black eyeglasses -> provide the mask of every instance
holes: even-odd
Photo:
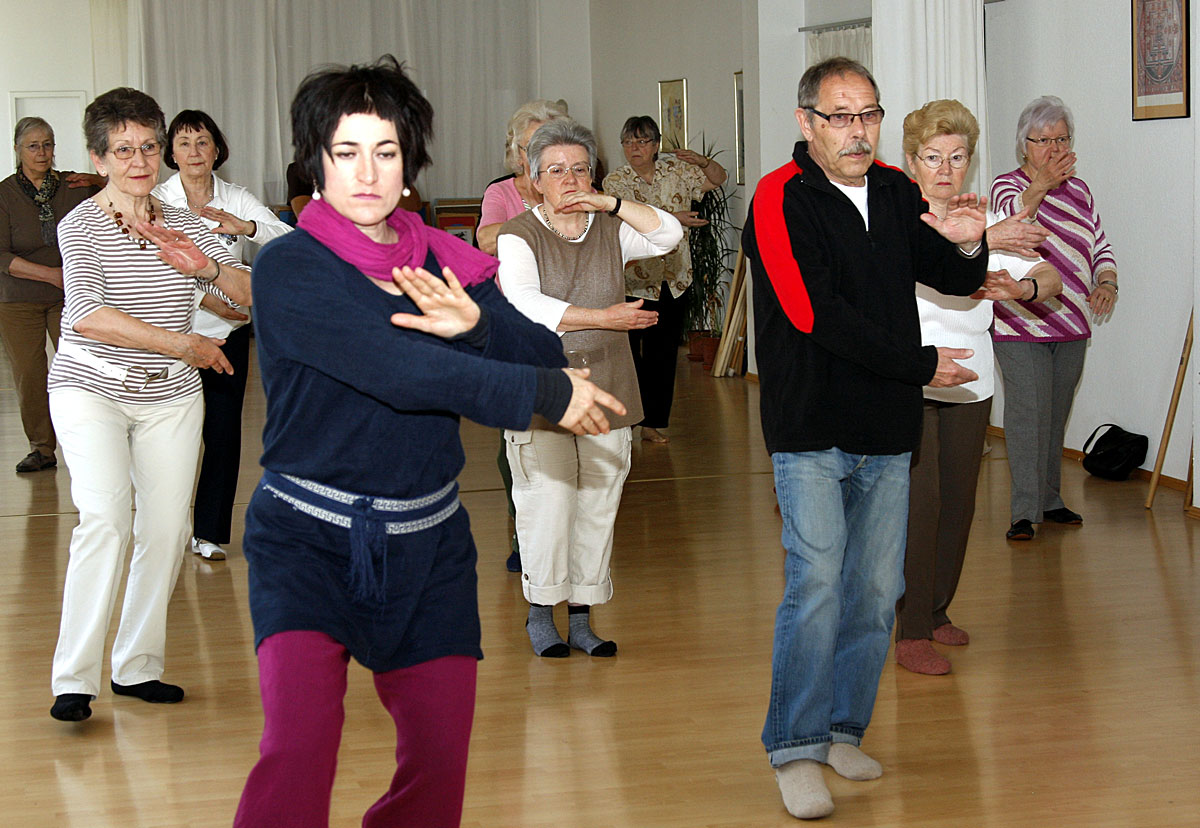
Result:
[[[834,128],[845,128],[851,125],[855,118],[859,118],[864,125],[877,125],[881,123],[885,112],[883,108],[876,108],[857,113],[839,113],[827,114],[811,107],[804,107],[805,110],[817,115],[824,119]]]
[[[656,139],[643,137],[641,138],[628,138],[621,141],[622,145],[627,147],[634,146],[639,146],[644,147],[657,142]]]

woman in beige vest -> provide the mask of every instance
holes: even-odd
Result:
[[[678,219],[654,207],[594,192],[591,175],[596,166],[596,141],[591,131],[570,119],[549,122],[536,131],[526,149],[535,188],[543,195],[543,204],[503,224],[498,238],[499,278],[506,297],[528,317],[559,333],[572,368],[589,371],[592,380],[629,406],[624,417],[606,411],[612,429],[609,434],[576,436],[536,417],[527,431],[506,431],[521,556],[523,593],[531,605],[526,627],[536,655],[565,658],[573,647],[594,656],[614,656],[617,644],[600,638],[591,630],[588,609],[611,598],[610,560],[615,517],[630,464],[631,426],[642,419],[640,397],[627,332],[655,325],[658,314],[640,309],[643,301],[625,302],[623,268],[629,260],[663,255],[678,245],[683,233]],[[569,636],[564,643],[552,619],[554,604],[569,602]]]

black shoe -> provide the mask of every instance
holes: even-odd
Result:
[[[17,473],[26,473],[40,471],[57,467],[57,458],[53,455],[44,455],[35,450],[30,452],[24,459],[17,464],[15,468]]]
[[[91,716],[90,701],[92,697],[88,694],[67,693],[58,695],[50,713],[52,717],[60,721],[77,722],[85,720]]]
[[[519,551],[513,551],[507,559],[506,562],[506,568],[508,572],[515,573],[520,573],[522,570],[521,560]]]
[[[1060,524],[1071,525],[1080,525],[1084,522],[1081,515],[1064,506],[1056,509],[1044,511],[1043,518]]]
[[[152,680],[132,685],[122,685],[110,681],[112,691],[117,695],[132,696],[151,703],[178,703],[184,699],[184,691],[181,687],[156,680]]]
[[[1013,523],[1010,528],[1006,533],[1007,540],[1016,540],[1023,541],[1033,539],[1035,532],[1032,522],[1024,518]]]

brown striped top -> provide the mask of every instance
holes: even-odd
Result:
[[[143,251],[137,242],[121,233],[113,220],[90,198],[71,211],[58,225],[59,247],[63,257],[65,299],[61,338],[120,368],[140,366],[152,374],[174,363],[176,358],[146,350],[106,344],[85,337],[74,330],[74,325],[101,307],[111,307],[147,323],[177,333],[190,333],[196,308],[195,289],[211,292],[229,304],[230,300],[219,289],[182,274],[159,259],[157,246],[150,244]],[[124,403],[145,404],[173,401],[202,390],[197,369],[189,367],[166,378],[151,381],[144,389],[130,391],[119,381],[63,354],[56,356],[49,375],[48,390],[75,386]],[[164,226],[186,233],[208,257],[220,262],[223,267],[242,267],[195,214],[162,204],[161,219]]]

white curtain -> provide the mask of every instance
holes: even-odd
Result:
[[[857,60],[870,70],[872,66],[872,40],[870,23],[850,28],[808,32],[806,46],[807,46],[806,59],[809,66],[832,57],[842,56]]]
[[[435,162],[418,182],[423,198],[479,196],[489,180],[503,173],[504,128],[514,108],[534,96],[537,88],[536,0],[497,0],[483,4],[467,0],[341,0],[336,4],[313,0],[203,0],[92,0],[96,87],[99,93],[122,83],[137,86],[156,98],[169,120],[181,109],[204,109],[225,132],[232,153],[220,175],[251,190],[272,204],[284,201],[284,172],[292,156],[289,109],[297,85],[312,68],[329,63],[363,63],[389,52],[407,64],[411,76],[433,104],[435,136],[430,153]],[[125,43],[119,32],[132,30]]]
[[[982,129],[970,175],[963,190],[986,193],[991,177],[987,165],[987,127],[983,0],[874,0],[871,14],[875,32],[873,48],[874,64],[873,74],[881,88],[882,104],[887,112],[881,132],[879,158],[903,169],[902,128],[904,117],[930,100],[951,98],[959,101],[975,115]]]

